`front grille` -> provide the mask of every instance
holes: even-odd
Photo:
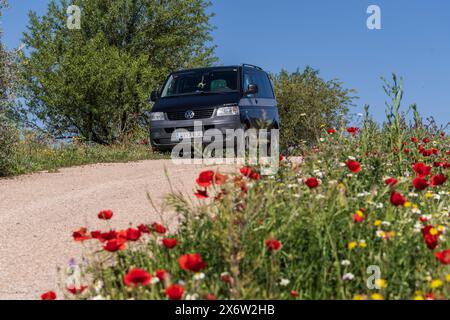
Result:
[[[206,108],[204,109],[189,109],[182,111],[173,111],[167,112],[168,119],[173,121],[174,120],[187,120],[204,119],[211,118],[214,112],[214,108]],[[185,114],[187,110],[192,110],[194,113],[194,117],[191,119],[186,119]]]

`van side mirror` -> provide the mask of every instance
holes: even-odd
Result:
[[[258,86],[254,84],[249,84],[247,90],[246,89],[245,94],[254,94],[258,93]]]
[[[157,90],[153,90],[155,91],[152,91],[150,97],[150,101],[155,102],[159,97],[159,92]]]

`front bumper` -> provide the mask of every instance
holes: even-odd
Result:
[[[151,122],[150,135],[150,141],[152,146],[159,149],[168,149],[172,148],[179,143],[179,140],[172,140],[172,133],[177,129],[185,129],[189,131],[194,131],[194,122],[198,124],[200,123],[203,132],[210,129],[219,129],[224,135],[224,142],[225,140],[225,134],[227,129],[238,129],[242,128],[240,117],[241,116],[238,115],[234,116],[226,116],[214,117],[206,119],[190,120],[180,120],[172,121],[168,120],[154,121]]]

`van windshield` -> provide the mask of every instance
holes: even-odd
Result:
[[[210,70],[195,70],[172,74],[169,78],[164,86],[161,96],[162,98],[167,97],[183,95],[188,95],[210,93],[212,94],[217,93],[221,93],[234,92],[238,90],[238,74],[237,69],[215,69]]]

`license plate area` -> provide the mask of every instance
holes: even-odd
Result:
[[[203,131],[188,131],[182,130],[184,131],[179,130],[181,131],[175,131],[175,138],[178,140],[188,139],[201,138],[203,137]]]

